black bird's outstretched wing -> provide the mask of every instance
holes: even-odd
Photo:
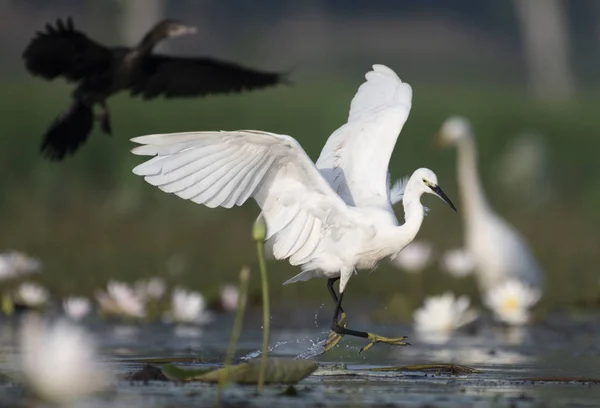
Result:
[[[75,30],[72,20],[68,18],[65,23],[59,19],[54,26],[47,24],[45,31],[38,32],[36,36],[28,45],[23,53],[23,56],[27,70],[34,75],[38,75],[50,80],[60,75],[73,82],[92,75],[100,70],[106,69],[110,64],[112,55],[109,49],[91,40],[82,32]]]
[[[80,100],[75,99],[69,110],[59,116],[50,127],[44,136],[43,142],[40,150],[44,156],[51,160],[59,161],[64,159],[68,155],[73,154],[87,139],[92,129],[94,118],[92,108]]]
[[[255,70],[232,63],[222,62],[207,58],[180,58],[155,55],[151,55],[142,61],[139,72],[135,74],[130,87],[132,95],[141,95],[145,100],[162,95],[169,97],[200,96],[209,94],[235,92],[267,87],[283,82],[285,78],[281,74]]]

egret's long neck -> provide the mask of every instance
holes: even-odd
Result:
[[[424,208],[420,201],[421,193],[414,188],[410,180],[409,180],[403,199],[403,204],[405,219],[405,223],[395,229],[395,246],[401,250],[413,240],[418,232],[422,224],[424,216]]]
[[[463,214],[476,216],[489,211],[489,205],[487,201],[482,187],[477,168],[477,155],[475,142],[472,136],[462,139],[458,144],[458,181],[461,198],[461,203],[464,208]]]

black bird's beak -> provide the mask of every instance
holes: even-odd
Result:
[[[170,38],[171,37],[176,37],[188,35],[192,35],[197,33],[197,28],[193,26],[191,26],[179,25],[169,33]]]
[[[451,201],[446,195],[441,188],[437,185],[432,185],[434,186],[430,186],[431,189],[435,195],[436,195],[449,205],[454,211],[458,211],[454,205]]]

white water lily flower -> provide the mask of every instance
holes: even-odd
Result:
[[[166,290],[166,285],[163,279],[155,277],[148,280],[140,281],[135,284],[135,289],[139,296],[145,299],[159,299],[165,294]]]
[[[235,311],[237,308],[239,297],[240,296],[238,287],[231,284],[229,284],[222,287],[220,293],[221,304],[226,311]]]
[[[143,298],[129,285],[122,282],[112,281],[108,283],[106,292],[102,291],[97,292],[96,296],[101,308],[105,313],[126,316],[124,317],[142,318],[146,316],[145,303]]]
[[[455,330],[474,321],[478,315],[476,311],[469,309],[470,301],[467,296],[454,297],[454,294],[448,292],[442,295],[429,297],[425,299],[424,306],[417,310],[414,315],[415,330],[422,333],[445,334],[450,334]]]
[[[46,325],[38,317],[30,317],[24,321],[20,336],[21,358],[21,367],[24,378],[31,389],[40,397],[52,403],[65,404],[74,402],[88,394],[107,388],[111,380],[110,374],[105,367],[98,363],[92,337],[81,329],[65,321],[61,321],[52,325]]]
[[[37,259],[20,252],[11,250],[1,253],[0,254],[0,280],[13,278],[18,276],[22,276],[41,271],[41,262]]]
[[[84,317],[90,312],[91,308],[91,302],[87,298],[83,297],[70,297],[63,300],[63,308],[66,315],[70,318],[77,321],[82,319]]]
[[[441,268],[453,276],[459,278],[467,276],[471,274],[475,267],[475,261],[471,254],[464,249],[455,249],[446,251],[443,255],[440,262]]]
[[[28,307],[33,307],[31,308],[39,307],[48,302],[49,296],[48,292],[45,288],[38,284],[30,282],[23,282],[17,289],[15,293],[15,299],[20,303]]]
[[[420,241],[413,241],[395,256],[391,261],[393,265],[408,272],[415,273],[421,272],[429,264],[432,259],[433,253],[432,245],[428,243]]]
[[[186,323],[205,324],[212,321],[212,316],[206,309],[206,303],[204,297],[198,292],[181,289],[174,289],[172,296],[172,304],[170,313],[168,313],[165,320],[170,321],[174,321],[180,323]]]
[[[528,285],[516,279],[512,279],[499,286],[488,291],[484,298],[485,304],[494,312],[494,316],[499,320],[511,325],[522,325],[527,323],[530,317],[529,310],[541,299],[541,290]]]

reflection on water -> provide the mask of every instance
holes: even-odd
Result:
[[[321,354],[329,329],[308,324],[308,329],[276,329],[272,332],[270,355],[318,360],[324,368],[297,387],[301,394],[295,404],[303,407],[312,403],[344,406],[350,403],[378,404],[383,403],[407,406],[488,406],[492,403],[499,406],[509,406],[524,395],[529,402],[564,401],[572,399],[582,406],[593,406],[600,396],[600,387],[585,387],[573,385],[533,385],[521,380],[534,377],[600,377],[600,348],[597,341],[600,330],[596,320],[575,321],[557,317],[537,326],[506,328],[483,324],[473,329],[458,332],[444,339],[419,336],[406,325],[361,325],[361,329],[388,335],[408,334],[413,347],[392,347],[382,344],[363,354],[357,352],[367,341],[347,336],[328,354]],[[225,317],[204,328],[158,324],[139,325],[131,324],[110,324],[99,321],[88,321],[86,326],[96,337],[103,355],[111,359],[115,371],[122,374],[139,368],[141,364],[131,363],[131,358],[185,357],[206,363],[221,363],[224,359],[230,334],[231,318]],[[126,405],[152,407],[186,405],[194,392],[212,402],[216,396],[215,387],[199,384],[187,384],[183,387],[153,384],[143,387],[120,381],[109,396],[98,396],[91,399],[91,406],[121,406]],[[385,366],[401,366],[427,363],[455,363],[481,369],[483,373],[454,377],[429,373],[373,372],[360,371],[370,367]],[[17,345],[19,320],[0,322],[0,373],[14,372],[13,364],[18,354]],[[237,355],[238,361],[260,358],[262,341],[259,319],[251,318],[240,340]],[[230,387],[227,392],[230,397],[258,399],[255,405],[280,406],[281,402],[273,390],[258,398],[251,387]],[[0,380],[0,393],[12,396],[18,400],[23,395]],[[335,367],[331,363],[342,363],[344,368]]]

